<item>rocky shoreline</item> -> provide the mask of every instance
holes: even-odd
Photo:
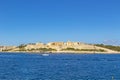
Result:
[[[1,53],[19,53],[17,54],[22,53],[28,53],[32,54],[30,53],[35,54],[33,53],[42,54],[120,54],[120,52],[87,52],[83,51],[85,52],[75,51],[61,51],[57,52],[59,51],[55,51],[49,52],[50,51],[44,52],[34,52],[22,51],[10,52],[12,51],[2,52],[4,51],[0,52]]]

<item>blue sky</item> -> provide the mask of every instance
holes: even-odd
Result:
[[[67,40],[84,42],[91,43],[100,43],[106,40],[119,41],[120,39],[120,0],[0,0],[0,45],[16,45],[24,43],[38,42],[42,42],[59,41],[67,41]]]

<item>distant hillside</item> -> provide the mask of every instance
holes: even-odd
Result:
[[[76,53],[117,53],[119,51],[120,53],[120,46],[105,45],[101,44],[97,44],[93,45],[95,44],[90,44],[79,42],[73,42],[70,41],[66,42],[50,42],[45,44],[43,43],[35,43],[23,44],[16,47],[12,46],[13,47],[5,46],[0,47],[0,52],[40,52],[38,53],[45,52],[55,52],[53,53],[57,52],[62,53],[60,52],[71,53],[69,52]]]
[[[95,46],[106,48],[112,50],[120,52],[120,46],[107,45],[101,44],[95,44]]]
[[[103,52],[113,53],[116,52],[112,50],[105,47],[100,46],[96,45],[83,43],[79,42],[73,42],[67,41],[69,42],[51,42],[46,44],[42,43],[38,43],[26,44],[21,45],[16,48],[17,49],[11,50],[14,51],[18,51],[33,52],[76,52],[81,53],[85,52],[86,53],[87,52],[88,53]]]

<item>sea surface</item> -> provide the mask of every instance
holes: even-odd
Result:
[[[0,53],[0,80],[120,80],[120,54],[49,54],[49,56],[45,55],[38,54],[32,53],[34,54],[22,53]]]

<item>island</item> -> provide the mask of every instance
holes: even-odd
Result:
[[[120,53],[120,46],[107,45],[101,44],[90,44],[79,42],[74,42],[69,41],[65,42],[51,42],[44,44],[46,43],[42,43],[40,42],[36,43],[22,44],[18,46],[0,46],[0,52],[26,52],[30,53],[28,52],[32,53],[30,52],[37,53]]]

